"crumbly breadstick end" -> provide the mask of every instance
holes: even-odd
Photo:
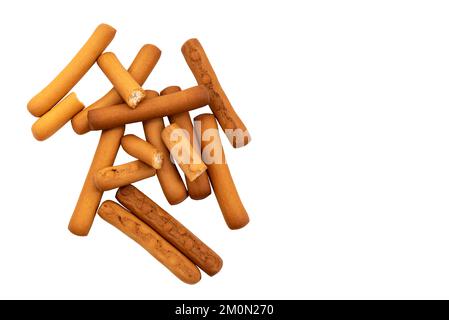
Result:
[[[163,153],[156,149],[153,145],[146,141],[134,135],[130,134],[125,136],[121,139],[121,143],[122,147],[127,153],[136,158],[151,166],[156,169],[161,169],[164,158]]]

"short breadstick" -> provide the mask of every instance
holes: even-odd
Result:
[[[97,63],[101,69],[105,74],[114,86],[114,87],[128,106],[132,108],[135,108],[145,96],[145,92],[136,80],[132,76],[123,66],[117,58],[115,54],[111,52],[106,52],[108,53],[104,53],[98,58]]]
[[[214,115],[210,114],[203,114],[195,117],[195,128],[197,136],[201,138],[203,160],[206,164],[208,168],[208,174],[215,194],[223,215],[228,226],[232,229],[238,229],[243,227],[248,224],[249,218],[240,198],[232,178],[228,165],[227,165]]]
[[[190,198],[195,200],[199,200],[203,199],[207,197],[211,194],[211,189],[208,177],[206,171],[193,181],[186,179],[186,183],[188,191]],[[200,150],[193,131],[193,127],[189,113],[190,112],[183,112],[168,117],[171,124],[175,123],[181,127],[182,129],[186,130],[189,135],[190,141],[195,151],[200,151]],[[168,87],[161,91],[161,95],[171,94],[182,90],[177,86],[172,86]]]
[[[115,36],[116,30],[107,24],[101,24],[96,29],[89,39],[66,67],[57,75],[55,79],[46,86],[43,90],[30,100],[27,107],[30,113],[38,117],[43,115],[57,103],[72,89],[94,64],[97,59],[109,44]]]
[[[154,176],[157,170],[150,166],[139,160],[131,162],[116,166],[107,167],[96,172],[94,178],[95,184],[98,189],[104,191],[115,189],[119,187],[128,185],[135,182]]]
[[[185,174],[188,180],[193,181],[203,174],[207,169],[206,165],[202,162],[200,154],[194,150],[189,138],[185,130],[181,128],[175,123],[165,128],[162,132],[162,139],[167,148],[182,170]]]
[[[130,134],[122,137],[121,142],[122,148],[130,155],[140,160],[156,169],[160,169],[164,160],[163,154],[156,149],[153,145],[146,141],[141,139],[134,135]]]
[[[84,108],[84,106],[78,99],[75,93],[70,93],[67,97],[62,100],[54,107],[46,113],[33,124],[32,129],[33,136],[38,140],[43,141],[51,136],[68,122],[69,122],[71,118]]]
[[[201,273],[195,265],[177,249],[150,227],[135,216],[116,203],[108,200],[102,204],[98,211],[99,216],[109,223],[114,226],[136,242],[173,273],[177,277],[182,281],[188,284],[194,284],[200,281],[201,277]]]
[[[178,204],[185,200],[187,196],[187,191],[176,167],[170,159],[170,155],[161,138],[161,133],[164,128],[164,123],[162,118],[155,118],[155,119],[144,121],[143,124],[146,140],[156,147],[162,153],[164,158],[167,161],[163,161],[162,166],[156,173],[163,192],[168,202],[172,205]]]
[[[132,185],[128,185],[119,189],[116,194],[116,198],[120,203],[157,232],[191,260],[201,269],[209,275],[212,276],[219,272],[223,265],[223,261],[218,255],[178,221],[148,197]]]
[[[155,45],[147,44],[141,48],[128,70],[132,77],[136,80],[139,85],[143,85],[146,80],[154,68],[160,57],[161,52]],[[84,134],[90,131],[88,120],[88,111],[91,110],[103,107],[111,106],[117,104],[123,103],[122,98],[113,87],[107,94],[77,114],[72,120],[72,129],[78,134]]]
[[[182,52],[188,65],[199,84],[205,85],[209,89],[210,97],[210,102],[209,104],[211,109],[231,143],[235,147],[241,147],[249,143],[251,139],[248,130],[233,108],[221,86],[205,52],[200,42],[196,39],[189,39],[182,47]]]
[[[149,99],[145,99],[140,103],[138,108],[132,109],[125,104],[121,104],[97,109],[88,112],[89,125],[92,130],[102,130],[117,127],[129,123],[137,122],[170,115],[185,111],[192,110],[209,104],[209,94],[207,89],[203,86],[196,86],[173,94]]]
[[[113,165],[115,159],[120,145],[120,141],[125,129],[124,127],[118,127],[113,129],[103,131],[85,181],[77,203],[69,224],[69,230],[76,235],[82,236],[86,236],[89,232],[102,197],[103,191],[98,190],[95,185],[94,176],[98,170],[108,167]]]

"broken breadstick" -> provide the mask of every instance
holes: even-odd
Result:
[[[210,114],[203,114],[195,117],[195,128],[197,136],[201,137],[202,153],[203,160],[206,164],[208,169],[208,174],[215,194],[225,220],[230,229],[238,229],[243,227],[248,224],[249,218],[240,198],[232,178],[228,165],[227,165],[214,115]]]
[[[62,100],[54,107],[46,113],[33,124],[32,129],[33,136],[40,141],[44,140],[48,138],[65,125],[74,116],[81,110],[85,107],[78,99],[75,93],[71,93]]]
[[[162,132],[162,139],[167,148],[182,170],[185,174],[188,180],[194,181],[208,169],[201,159],[201,155],[195,151],[185,130],[180,128],[176,123],[166,127]]]
[[[251,139],[248,130],[233,108],[221,86],[205,52],[200,42],[196,39],[190,39],[184,43],[181,50],[187,63],[198,83],[204,85],[209,89],[210,99],[209,105],[211,109],[231,143],[235,148],[244,146],[249,143]]]
[[[100,138],[98,145],[85,181],[77,203],[69,224],[69,230],[74,234],[80,236],[86,236],[89,232],[102,197],[103,191],[98,190],[95,185],[94,176],[98,170],[108,167],[113,165],[115,159],[120,145],[120,141],[124,133],[125,128],[123,126],[112,129],[103,131]]]
[[[109,44],[115,36],[116,30],[107,24],[101,24],[96,29],[89,39],[65,68],[39,93],[30,100],[27,107],[30,113],[35,116],[40,117],[52,108],[57,103],[72,89],[94,64],[97,59]]]
[[[185,256],[177,249],[150,227],[138,218],[116,203],[109,200],[102,203],[98,211],[99,216],[112,225],[121,231],[140,245],[155,258],[173,273],[177,277],[182,281],[188,284],[194,284],[200,281],[201,274],[198,268]]]
[[[96,172],[94,176],[95,185],[99,190],[104,191],[115,189],[119,187],[128,185],[135,182],[154,176],[156,173],[156,169],[139,160],[130,162],[116,166],[107,167]]]
[[[117,58],[115,54],[111,52],[104,53],[98,58],[97,63],[100,68],[108,78],[122,98],[129,107],[134,108],[138,105],[145,96],[145,92],[136,80],[132,76],[123,66]]]
[[[196,86],[191,88],[165,96],[161,96],[144,100],[140,103],[138,108],[132,109],[125,104],[121,104],[92,110],[88,112],[89,125],[92,130],[101,130],[108,129],[130,123],[143,121],[158,117],[166,116],[202,107],[209,103],[209,93],[205,86]]]
[[[213,276],[221,270],[223,263],[222,259],[218,255],[178,221],[148,197],[132,185],[128,185],[119,189],[116,194],[116,199],[125,207],[140,219],[147,224],[196,264],[196,265],[210,276]]]
[[[141,139],[134,135],[130,134],[122,137],[121,142],[122,148],[130,155],[140,160],[156,169],[160,169],[164,160],[163,154],[156,149],[153,145],[146,141]]]
[[[161,168],[157,170],[156,174],[164,194],[168,202],[172,205],[178,204],[185,200],[187,196],[187,191],[176,167],[171,160],[169,152],[162,141],[161,134],[164,127],[164,123],[162,118],[157,118],[145,121],[143,123],[146,140],[156,147],[162,153],[165,160],[162,164]]]
[[[208,177],[206,171],[195,180],[193,182],[186,178],[186,182],[187,188],[190,198],[195,200],[199,200],[203,199],[207,197],[211,194],[211,189]],[[189,135],[190,141],[195,151],[199,152],[198,144],[195,138],[193,127],[189,113],[190,112],[183,112],[168,117],[171,124],[175,123],[179,125],[182,129],[186,130]],[[161,95],[171,94],[182,90],[177,86],[170,86],[161,91]]]
[[[160,57],[161,52],[155,45],[147,44],[141,48],[128,70],[129,74],[134,78],[139,85],[143,85],[146,80],[154,68]],[[71,122],[73,130],[78,134],[84,134],[90,131],[88,120],[88,111],[103,107],[110,106],[124,102],[118,92],[113,87],[107,94],[80,112],[73,118]]]

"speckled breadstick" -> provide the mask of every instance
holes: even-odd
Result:
[[[142,86],[154,68],[160,58],[161,52],[156,46],[149,44],[145,44],[140,50],[133,61],[128,70],[131,76]],[[78,134],[84,134],[90,131],[88,120],[88,111],[104,107],[110,106],[124,102],[118,92],[113,87],[109,92],[92,104],[80,112],[73,118],[71,122],[73,130]]]
[[[119,187],[128,185],[135,182],[154,176],[157,170],[150,166],[139,160],[134,161],[130,162],[120,165],[107,167],[96,172],[94,176],[95,186],[100,190],[105,191],[115,189]]]
[[[166,240],[150,227],[116,203],[112,201],[105,201],[101,206],[98,211],[99,216],[114,226],[135,241],[140,245],[155,258],[171,271],[174,275],[187,284],[194,284],[200,281],[201,277],[201,273],[193,263]]]
[[[116,198],[120,203],[160,234],[164,238],[184,254],[200,268],[209,275],[213,276],[221,270],[223,264],[222,260],[218,255],[178,221],[169,214],[144,194],[132,185],[122,187],[117,191]]]
[[[211,189],[207,172],[203,172],[196,180],[192,181],[186,178],[186,183],[188,191],[190,198],[195,200],[199,200],[203,199],[207,197],[211,194]],[[194,149],[195,150],[199,151],[200,149],[194,135],[193,127],[189,112],[183,112],[168,117],[171,124],[175,123],[181,127],[182,129],[186,130],[189,135],[190,141]],[[161,91],[160,95],[165,95],[181,91],[181,88],[177,86],[170,86]]]
[[[231,143],[235,148],[244,146],[250,142],[250,135],[245,125],[234,110],[221,86],[205,52],[200,42],[196,39],[190,39],[184,43],[181,50],[187,63],[198,83],[206,86],[209,90],[210,100],[209,106],[214,114],[223,130]]]

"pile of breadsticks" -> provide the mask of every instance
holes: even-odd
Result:
[[[28,111],[39,119],[32,125],[32,133],[37,140],[45,140],[70,121],[76,134],[84,134],[93,130],[102,130],[96,151],[69,224],[69,229],[74,235],[84,236],[88,234],[97,213],[101,217],[137,242],[181,280],[190,284],[197,283],[201,277],[199,268],[212,277],[222,268],[222,260],[218,255],[173,217],[147,196],[130,184],[156,175],[167,201],[172,205],[178,204],[188,197],[197,200],[203,199],[211,194],[211,185],[227,225],[232,229],[242,228],[250,221],[238,194],[226,162],[216,120],[235,149],[245,145],[251,140],[247,129],[230,104],[200,43],[195,39],[188,40],[182,47],[182,54],[199,85],[183,90],[175,86],[167,87],[159,93],[152,90],[144,90],[142,86],[160,58],[161,51],[153,45],[144,45],[127,71],[112,52],[102,53],[114,38],[116,30],[108,25],[101,23],[67,66],[40,92],[28,102]],[[96,62],[114,87],[107,94],[86,108],[71,90]],[[132,135],[125,135],[125,124],[142,122],[145,139]],[[128,163],[113,165],[120,146],[136,160]],[[209,105],[212,112],[195,117],[193,125],[188,111]],[[117,189],[116,198],[120,204],[108,200],[99,205],[104,191]],[[179,173],[176,163],[185,175],[185,184]],[[163,117],[167,117],[171,125],[165,126]]]

